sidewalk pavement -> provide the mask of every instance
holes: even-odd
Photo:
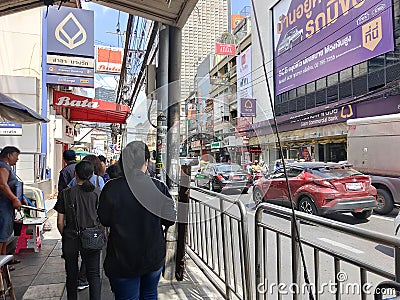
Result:
[[[53,230],[45,232],[40,251],[36,253],[31,249],[25,249],[15,256],[21,263],[14,265],[16,270],[11,272],[11,277],[17,300],[66,300],[64,260],[61,257],[61,238],[57,230],[56,223],[56,213],[50,212],[51,217],[48,219]],[[190,258],[186,255],[186,267],[184,280],[179,282],[175,280],[170,281],[162,278],[159,284],[159,300],[165,300],[170,299],[174,300],[187,299],[222,299],[221,295]],[[113,299],[113,295],[110,288],[109,282],[102,269],[101,271],[102,289],[102,299],[107,300]],[[88,289],[78,293],[78,299],[89,299]]]

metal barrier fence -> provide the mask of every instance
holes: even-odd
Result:
[[[301,239],[310,276],[310,283],[308,287],[302,283],[302,270],[298,239],[290,209],[264,203],[257,206],[255,218],[255,235],[256,299],[266,299],[275,290],[274,296],[281,300],[283,295],[292,294],[292,299],[301,299],[306,296],[310,288],[315,299],[330,299],[327,294],[320,291],[331,293],[335,299],[366,299],[375,292],[365,288],[370,284],[369,279],[377,283],[385,279],[394,280],[400,283],[400,240],[395,237],[371,231],[324,218],[306,214],[300,212],[296,212],[299,228],[300,223],[329,229],[333,232],[355,237],[368,241],[384,245],[394,249],[394,273],[377,266],[373,259],[367,261],[351,257],[342,252],[336,251],[303,237],[300,229],[299,234]],[[291,229],[286,231],[275,224],[267,224],[263,220],[270,218],[272,214],[291,220]],[[353,283],[344,284],[343,279],[347,279],[348,274],[344,270],[360,281]],[[332,291],[327,291],[327,281],[331,282],[333,287]],[[333,263],[332,269],[333,273],[329,272],[329,262]],[[321,286],[326,288],[321,291]]]
[[[200,259],[210,272],[204,272],[208,278],[225,297],[225,299],[252,299],[252,293],[250,267],[251,262],[250,258],[248,228],[245,205],[239,201],[233,201],[223,195],[193,187],[190,189],[202,192],[206,199],[195,199],[191,194],[189,208],[189,216],[187,240],[187,245],[191,251],[187,252],[196,260]]]

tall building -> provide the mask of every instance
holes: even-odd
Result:
[[[106,101],[111,102],[115,102],[116,99],[115,90],[107,89],[100,87],[96,88],[95,89],[95,98],[97,99]]]
[[[222,35],[222,34],[229,31],[228,22],[228,0],[199,0],[191,15],[182,30],[182,64],[181,68],[182,92],[182,98],[186,98],[193,89],[193,83],[197,68],[206,56],[211,53],[215,53],[215,44]]]
[[[224,33],[229,32],[230,25],[228,15],[228,0],[199,0],[191,15],[182,30],[182,54],[181,77],[181,99],[187,99],[195,88],[194,84],[197,71],[199,64],[205,59],[207,55],[215,53],[215,45]],[[181,121],[180,128],[181,134],[186,138],[187,133],[186,122],[186,112],[185,101],[181,101]]]

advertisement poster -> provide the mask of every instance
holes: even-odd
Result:
[[[388,0],[377,1],[357,0],[331,0],[327,1],[295,0],[282,0],[273,9],[274,55],[275,87],[277,95],[315,80],[390,51],[394,50],[392,11],[392,2]]]
[[[250,46],[237,56],[236,60],[237,66],[237,90],[238,108],[241,108],[240,98],[253,98],[252,83],[252,47]],[[240,114],[240,110],[238,113]]]

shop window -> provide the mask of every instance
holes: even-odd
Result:
[[[295,100],[290,100],[289,103],[289,109],[288,107],[289,113],[294,112],[298,111],[297,110],[297,106],[296,108],[297,101]]]
[[[385,65],[385,55],[382,55],[375,57],[369,60],[368,63],[368,73],[372,73],[379,70],[383,69]]]
[[[292,89],[294,90],[290,90],[288,93],[288,96],[289,100],[295,99],[296,97],[296,89]]]
[[[369,91],[375,90],[385,85],[385,73],[384,69],[381,69],[381,70],[373,72],[368,74],[368,87]]]
[[[396,64],[394,64],[386,67],[386,83],[388,83],[399,79],[400,69],[400,63]]]

